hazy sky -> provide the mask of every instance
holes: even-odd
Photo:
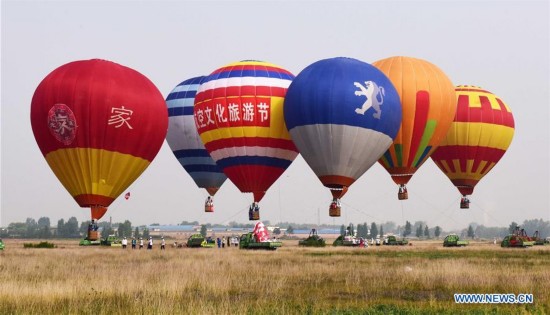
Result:
[[[543,1],[250,1],[1,1],[1,202],[0,225],[48,215],[54,224],[60,218],[75,216],[80,221],[89,219],[89,211],[79,207],[53,174],[35,142],[30,123],[30,104],[34,91],[42,79],[55,68],[71,61],[98,58],[110,60],[137,70],[149,78],[165,97],[180,82],[191,77],[207,74],[226,63],[247,59],[263,60],[280,65],[297,75],[303,68],[318,60],[338,56],[352,57],[369,63],[395,55],[411,56],[427,60],[439,66],[455,84],[477,85],[498,95],[512,108],[517,131],[511,146],[500,162],[476,187],[469,210],[459,210],[459,193],[431,160],[427,161],[409,183],[409,201],[397,201],[397,188],[381,165],[376,164],[353,185],[343,200],[342,217],[334,219],[327,216],[331,195],[299,156],[267,193],[261,203],[262,219],[276,221],[347,223],[426,220],[430,227],[461,228],[474,220],[489,226],[503,226],[515,221],[536,218],[550,220],[550,119],[549,74],[550,66],[549,1]],[[216,195],[216,213],[204,213],[203,204],[207,192],[198,188],[176,159],[165,141],[153,164],[127,189],[133,194],[129,201],[120,196],[111,206],[105,218],[112,216],[114,222],[130,219],[133,224],[176,223],[183,220],[216,223],[247,222],[247,209],[253,195],[240,193],[229,180]]]

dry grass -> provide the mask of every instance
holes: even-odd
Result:
[[[217,249],[168,249],[162,253],[157,246],[153,251],[98,247],[77,247],[77,241],[54,241],[58,249],[24,249],[22,242],[7,240],[7,249],[0,253],[0,314],[233,314],[376,313],[384,314],[463,313],[534,313],[543,314],[550,313],[550,246],[525,249],[506,249],[486,244],[474,244],[466,248],[443,248],[439,242],[419,242],[407,247],[334,248],[298,248],[295,241],[287,242],[284,247],[274,252],[239,250],[235,248]],[[454,304],[453,293],[533,293],[534,304]]]

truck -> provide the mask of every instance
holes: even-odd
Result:
[[[194,234],[190,236],[187,241],[187,247],[194,248],[202,247],[201,246],[202,244],[205,240],[204,236],[201,234]]]
[[[115,235],[108,235],[105,239],[101,240],[101,245],[106,246],[121,247],[122,245],[121,240]]]
[[[393,235],[388,235],[384,240],[383,244],[386,245],[406,245],[408,244],[408,240],[404,239],[399,240]]]
[[[201,244],[201,247],[206,248],[214,248],[216,245],[216,241],[211,237],[207,237],[206,240],[205,238]]]
[[[450,234],[445,237],[443,244],[444,247],[463,247],[468,245],[470,243],[466,240],[460,240],[459,236],[456,234]]]
[[[341,235],[333,242],[333,246],[360,246],[361,244],[361,239],[356,237],[352,235]]]
[[[299,245],[301,246],[314,247],[324,247],[326,244],[324,239],[319,236],[316,229],[312,229],[309,234],[308,238],[299,241]]]
[[[97,246],[101,245],[101,240],[97,239],[98,240],[91,240],[86,237],[86,238],[80,240],[79,245],[82,246]]]
[[[101,245],[106,246],[122,246],[121,242],[116,235],[109,235],[107,238],[103,239],[95,238],[97,239],[91,239],[88,237],[85,238],[80,240],[79,245],[80,246],[97,246]]]
[[[348,226],[345,231],[345,234],[338,236],[333,243],[333,246],[360,246],[365,244],[364,240],[355,236],[353,228],[350,226]]]
[[[501,243],[501,247],[526,247],[535,245],[535,240],[528,236],[526,231],[518,226],[517,226],[513,232],[512,234],[508,235],[503,239]]]
[[[508,235],[502,240],[501,245],[501,247],[524,247],[533,246],[536,242],[531,240],[515,234],[510,234],[512,235]]]
[[[248,232],[250,233],[243,234],[240,239],[239,246],[240,249],[258,249],[275,250],[280,247],[282,246],[282,242],[278,241],[272,241],[258,242],[255,237],[253,232]]]
[[[545,245],[547,243],[545,239],[541,238],[539,234],[539,233],[538,229],[531,238],[532,241],[534,241],[534,245]]]

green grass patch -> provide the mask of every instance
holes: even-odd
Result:
[[[390,258],[411,258],[434,259],[472,258],[478,258],[491,259],[495,258],[502,259],[523,259],[527,257],[536,258],[550,258],[550,251],[531,251],[523,249],[509,251],[493,250],[495,251],[477,250],[462,250],[458,249],[440,250],[436,251],[432,250],[424,250],[404,249],[400,251],[371,251],[367,250],[339,251],[309,252],[302,253],[305,256],[319,257],[350,256],[364,256]]]
[[[57,247],[55,244],[47,242],[42,242],[38,243],[24,243],[23,246],[25,248],[55,248]]]

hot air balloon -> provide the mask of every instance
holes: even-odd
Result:
[[[32,99],[31,110],[31,124],[36,141],[47,162],[56,176],[79,205],[91,209],[92,223],[101,218],[109,206],[150,164],[160,149],[167,131],[168,120],[163,97],[153,83],[137,71],[109,61],[95,59],[68,63],[54,70],[44,78],[37,88]],[[97,227],[89,234],[90,241],[97,236]]]
[[[318,61],[305,68],[293,81],[288,90],[284,108],[284,117],[292,139],[305,160],[324,185],[331,190],[333,200],[329,209],[330,216],[340,216],[339,200],[353,183],[375,163],[391,144],[398,131],[401,120],[401,108],[398,94],[389,79],[380,71],[367,63],[354,59],[341,57]]]
[[[283,114],[283,102],[289,84],[294,77],[290,72],[278,66],[265,62],[248,60],[230,64],[216,70],[204,79],[197,92],[195,99],[194,116],[197,129],[206,149],[217,164],[242,193],[253,193],[255,199],[249,210],[249,220],[259,220],[259,203],[268,189],[286,169],[298,154],[284,123]]]
[[[457,100],[457,108],[454,120],[446,136],[438,148],[432,155],[432,159],[457,188],[462,195],[461,202],[461,208],[469,208],[469,200],[467,196],[472,194],[475,186],[500,160],[510,145],[514,134],[514,119],[510,108],[497,96],[479,87],[473,86],[457,86],[456,90]]]
[[[398,200],[409,199],[406,185],[417,170],[435,150],[446,134],[454,116],[456,105],[454,86],[444,73],[436,66],[424,60],[408,57],[391,57],[373,63],[373,65],[387,75],[395,87],[400,96],[403,116],[401,127],[393,143],[380,159],[379,161],[390,174],[394,182],[399,185]]]
[[[209,195],[205,203],[205,212],[214,212],[213,197],[227,178],[220,167],[218,167],[205,148],[198,134],[193,115],[194,100],[198,88],[205,77],[201,76],[183,81],[171,91],[166,100],[168,111],[169,120],[168,131],[166,139],[175,156],[183,167],[189,174],[199,188],[205,188]]]

